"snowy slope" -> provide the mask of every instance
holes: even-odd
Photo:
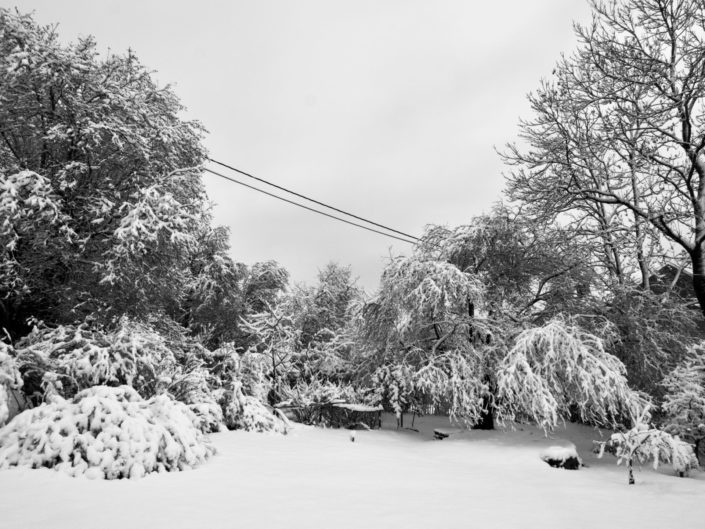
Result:
[[[394,419],[385,416],[385,431],[355,431],[355,442],[351,442],[351,432],[300,427],[287,436],[240,432],[224,432],[211,436],[220,453],[197,470],[149,476],[139,481],[92,481],[82,478],[74,479],[49,470],[12,469],[0,472],[0,525],[3,529],[26,528],[193,528],[353,528],[357,529],[462,527],[501,528],[588,528],[601,527],[640,528],[701,528],[705,519],[705,473],[684,480],[671,475],[669,468],[637,470],[635,486],[627,486],[625,469],[616,466],[610,455],[599,461],[589,451],[592,439],[599,435],[592,429],[572,425],[548,439],[535,429],[454,434],[442,441],[432,440],[433,427],[449,427],[447,419],[432,417],[415,420],[420,432],[393,430]],[[575,444],[587,467],[577,471],[550,468],[539,457],[545,447]]]

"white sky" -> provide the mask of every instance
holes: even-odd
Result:
[[[418,236],[426,224],[463,224],[501,198],[503,167],[494,149],[515,138],[519,116],[529,116],[526,96],[552,69],[561,52],[570,52],[574,45],[571,21],[589,19],[587,0],[425,0],[294,0],[210,1],[0,0],[0,4],[33,12],[41,23],[58,23],[63,38],[72,40],[79,35],[94,34],[100,47],[122,52],[131,46],[145,65],[157,71],[159,80],[174,84],[191,117],[201,120],[210,133],[205,142],[212,157],[332,205]],[[362,286],[373,291],[388,255],[408,252],[409,245],[330,220],[206,174],[207,193],[216,204],[215,221],[230,227],[233,258],[245,263],[274,258],[290,270],[295,281],[310,281],[328,260],[351,265]]]

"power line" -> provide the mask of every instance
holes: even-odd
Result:
[[[250,185],[233,178],[207,168],[204,168],[204,170],[214,175],[261,193],[299,207],[354,226],[382,235],[412,244],[416,244],[416,241],[409,240],[362,225],[312,208],[266,191]]]
[[[417,241],[421,240],[417,237],[389,227],[375,222],[348,212],[329,205],[284,187],[278,185],[253,175],[217,160],[207,157],[208,160],[214,163],[248,177],[311,202],[337,212],[364,222],[411,239]]]

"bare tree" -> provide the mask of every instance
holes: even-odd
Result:
[[[515,168],[508,177],[510,197],[529,203],[534,213],[566,219],[602,243],[605,263],[616,278],[628,277],[638,269],[643,287],[648,287],[652,259],[662,247],[672,257],[680,248],[689,256],[693,271],[693,288],[701,308],[705,312],[705,108],[705,4],[698,0],[592,0],[593,20],[589,26],[576,26],[579,43],[576,53],[559,61],[552,78],[530,96],[534,117],[519,126],[527,146],[510,145],[504,157]]]

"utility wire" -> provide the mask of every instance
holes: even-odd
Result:
[[[387,233],[341,218],[304,205],[266,191],[250,185],[233,178],[207,168],[204,168],[204,170],[214,175],[253,190],[302,208],[351,225],[382,235],[415,245],[418,240],[414,237],[415,240],[410,240]]]
[[[209,161],[248,177],[311,202],[337,212],[364,222],[413,240],[414,241],[421,240],[417,237],[389,227],[369,220],[348,212],[329,205],[294,191],[278,185],[253,175],[229,165],[211,158],[207,157]]]

